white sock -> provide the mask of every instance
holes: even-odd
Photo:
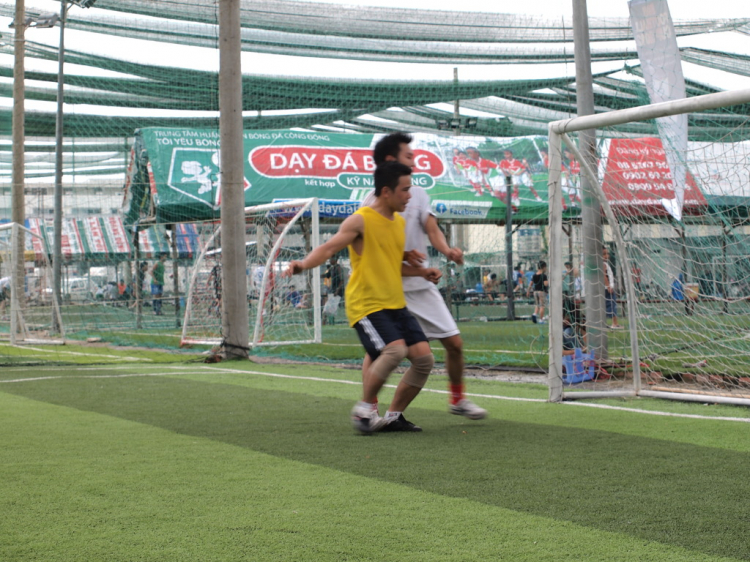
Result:
[[[393,412],[389,410],[389,411],[386,412],[385,419],[388,420],[394,419],[399,417],[399,416],[403,413],[399,411],[397,412]]]

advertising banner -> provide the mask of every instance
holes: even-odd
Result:
[[[505,221],[506,184],[510,185],[513,210],[520,220],[545,220],[547,209],[546,137],[495,139],[480,137],[445,137],[417,133],[412,143],[415,159],[412,183],[425,189],[432,199],[435,210],[442,217],[466,222]],[[372,149],[382,135],[362,134],[335,134],[282,130],[278,131],[244,131],[244,189],[246,207],[288,199],[318,197],[321,201],[321,217],[342,218],[352,213],[372,189],[374,165]],[[128,183],[127,225],[147,217],[163,223],[213,219],[219,216],[222,189],[219,158],[220,144],[218,130],[203,130],[146,128],[137,131]]]
[[[614,210],[623,214],[667,214],[661,199],[674,199],[674,183],[665,152],[659,138],[642,138],[640,139],[611,139],[603,144],[606,156],[600,163],[603,173],[602,188]],[[698,188],[692,175],[688,171],[683,181],[685,186],[684,209],[686,213],[696,214],[702,211],[708,203],[703,194]]]

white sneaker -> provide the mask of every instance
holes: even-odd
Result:
[[[473,420],[479,420],[485,418],[488,411],[478,406],[469,400],[464,398],[454,405],[452,403],[449,408],[450,413],[456,415],[461,415]]]
[[[374,410],[369,407],[363,406],[358,402],[353,408],[351,412],[351,418],[353,426],[356,430],[364,434],[369,434],[377,431],[385,425],[385,419],[379,416],[377,410]]]

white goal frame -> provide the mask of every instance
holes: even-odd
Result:
[[[311,248],[316,248],[320,243],[319,204],[318,198],[305,198],[248,207],[245,208],[245,215],[252,213],[271,213],[296,208],[295,215],[285,226],[274,243],[266,263],[259,291],[261,299],[265,298],[269,277],[272,272],[274,259],[288,232],[307,211],[311,216]],[[321,296],[320,267],[311,269],[312,279],[313,336],[308,340],[262,341],[263,302],[259,303],[251,338],[248,344],[250,348],[265,346],[322,343],[322,314],[320,304]],[[206,254],[212,247],[213,242],[221,231],[221,224],[219,224],[213,234],[208,238],[197,259],[190,276],[186,298],[186,306],[181,338],[181,345],[203,344],[208,345],[218,345],[222,343],[221,336],[196,338],[188,334],[189,324],[187,320],[191,311],[196,280],[199,272],[199,265],[205,261]]]
[[[675,400],[750,405],[750,400],[744,398],[698,394],[686,394],[661,391],[644,390],[641,386],[640,361],[636,321],[630,322],[630,335],[633,372],[633,387],[626,390],[564,392],[562,366],[562,335],[563,313],[562,272],[563,268],[561,162],[563,141],[581,163],[581,171],[595,187],[594,191],[610,224],[614,226],[617,222],[600,184],[597,175],[568,136],[568,133],[583,131],[676,115],[750,103],[750,89],[717,93],[604,113],[573,118],[549,123],[549,228],[549,366],[548,373],[549,401],[558,402],[567,399],[605,398],[623,396],[646,396]],[[619,258],[623,264],[622,268],[628,300],[628,313],[631,319],[636,318],[635,303],[635,291],[624,243],[619,228],[613,227],[612,231]]]
[[[11,230],[11,265],[10,332],[10,345],[37,345],[41,344],[52,345],[65,345],[65,331],[57,295],[53,288],[50,295],[51,311],[59,331],[54,338],[34,338],[33,333],[29,331],[23,312],[24,307],[16,289],[24,286],[24,281],[17,282],[19,260],[22,266],[22,274],[25,278],[24,257],[18,255],[19,247],[23,253],[25,249],[25,234],[38,240],[43,249],[42,258],[48,271],[52,274],[52,268],[49,261],[50,249],[43,237],[39,236],[29,229],[17,223],[8,223],[0,226],[0,231]]]

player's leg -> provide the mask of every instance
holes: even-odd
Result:
[[[384,417],[384,424],[381,431],[421,431],[420,427],[406,420],[403,413],[419,393],[426,383],[434,363],[434,358],[427,339],[418,322],[406,309],[389,311],[400,329],[407,347],[407,356],[411,364],[400,380],[390,406]],[[369,372],[368,377],[373,376]]]
[[[352,411],[352,422],[356,429],[364,433],[369,433],[378,429],[380,421],[376,406],[378,393],[390,375],[407,355],[407,346],[401,334],[401,330],[393,316],[391,311],[381,310],[369,315],[357,322],[354,327],[367,354],[363,367],[363,390],[362,399],[355,406]]]
[[[418,322],[429,340],[438,339],[445,349],[446,355],[445,363],[449,379],[448,385],[450,394],[449,411],[455,414],[464,415],[472,419],[482,419],[488,412],[465,399],[463,342],[457,325],[437,288],[430,287],[419,291],[409,291],[405,293],[408,309]],[[459,408],[455,408],[459,403],[463,405]]]
[[[423,341],[408,347],[407,357],[412,364],[399,382],[388,412],[403,412],[416,397],[424,386],[433,364],[434,360],[431,350],[427,341]]]

